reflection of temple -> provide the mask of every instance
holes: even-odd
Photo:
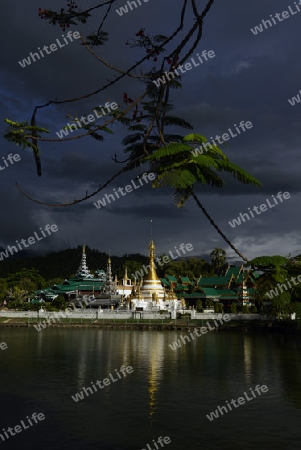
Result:
[[[246,382],[251,383],[252,383],[252,352],[251,341],[250,336],[245,336],[244,338],[243,345],[244,365],[244,374]]]
[[[155,261],[155,245],[152,238],[149,245],[149,272],[143,280],[142,285],[138,285],[136,290],[129,299],[131,302],[132,309],[147,310],[151,310],[155,309],[162,310],[175,310],[180,308],[180,302],[177,298],[172,289],[167,293],[163,287],[159,278],[156,272]]]
[[[158,400],[157,396],[161,381],[163,377],[164,357],[164,348],[165,340],[162,335],[157,335],[153,337],[152,342],[153,345],[150,346],[149,356],[148,379],[149,410],[149,416],[150,422],[154,422],[154,417],[158,404]]]

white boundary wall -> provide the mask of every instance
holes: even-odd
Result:
[[[84,309],[82,310],[53,312],[21,311],[0,311],[0,317],[15,318],[27,318],[40,320],[53,318],[60,319],[58,318],[83,319],[95,319],[99,318],[110,319],[128,319],[133,318],[140,319],[166,319],[171,317],[170,313],[163,314],[157,313],[138,311],[140,312],[128,311],[106,310],[98,310]],[[228,323],[232,320],[238,321],[243,320],[267,320],[267,316],[258,314],[232,314],[198,313],[194,311],[186,311],[190,313],[190,318],[207,321],[208,320],[215,320],[222,319],[225,315],[230,316],[230,321]],[[225,320],[225,326],[227,323]]]
[[[241,320],[267,320],[267,316],[266,315],[254,314],[230,314],[232,313],[227,314],[223,314],[219,313],[219,314],[212,313],[208,314],[202,313],[195,313],[195,319],[202,320],[206,320],[210,319],[212,320],[221,319],[224,315],[230,316],[231,320],[227,322],[229,322],[232,320],[238,321]]]

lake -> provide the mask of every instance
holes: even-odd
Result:
[[[168,450],[199,449],[247,450],[251,449],[292,450],[300,448],[301,398],[301,336],[211,332],[173,350],[169,347],[182,333],[174,331],[165,332],[153,331],[49,328],[39,332],[31,328],[0,328],[0,342],[5,342],[9,348],[0,351],[0,386],[2,403],[0,431],[6,440],[0,439],[3,448],[58,449],[155,450],[163,448]],[[247,398],[244,393],[251,399],[240,404],[210,420],[206,416],[223,406],[240,397]],[[29,427],[28,422],[34,412],[44,414],[45,418]],[[21,424],[22,419],[27,426],[11,436],[7,430]],[[170,438],[171,443],[161,445],[157,441],[160,436]],[[267,391],[259,395],[254,388],[258,386],[267,386]],[[133,367],[130,374],[125,371],[129,366]],[[75,394],[82,393],[82,400]]]

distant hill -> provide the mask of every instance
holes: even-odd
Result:
[[[22,251],[22,258],[17,254],[6,259],[0,262],[0,278],[6,278],[8,275],[19,271],[23,268],[36,268],[46,281],[47,280],[59,277],[64,278],[69,278],[74,275],[78,268],[81,260],[82,252],[82,246],[78,247],[64,250],[43,255],[34,255],[33,257],[31,252],[26,254]],[[124,264],[128,260],[128,271],[130,276],[131,265],[131,261],[146,265],[149,259],[145,256],[140,254],[128,254],[121,257],[115,256],[111,256],[113,275],[117,274],[119,278],[123,276],[124,272]],[[101,269],[106,270],[106,266],[108,258],[108,254],[96,250],[90,249],[87,245],[86,249],[87,263],[89,270],[93,271],[97,269]]]

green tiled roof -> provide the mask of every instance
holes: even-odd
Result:
[[[242,272],[239,276],[235,281],[238,283],[242,283],[244,281],[250,281],[254,283],[255,283],[256,280],[255,277],[253,277],[252,273],[250,273]]]
[[[220,289],[222,290],[218,290],[218,292],[220,296],[221,299],[237,299],[238,295],[236,294],[238,293],[233,290],[227,289]]]
[[[216,288],[212,288],[202,287],[201,290],[206,296],[207,297],[219,297],[219,292],[221,291],[214,289]]]
[[[170,286],[170,285],[169,281],[165,278],[162,278],[160,279],[162,284],[165,286]]]
[[[205,298],[205,294],[203,293],[197,292],[195,293],[184,293],[183,296],[185,298],[200,298],[204,299]]]
[[[68,280],[66,284],[64,282],[63,285],[76,286],[80,285],[91,286],[91,287],[96,286],[102,286],[104,285],[104,281],[99,280],[95,279],[83,279],[80,278],[76,279],[72,279]]]
[[[41,293],[45,295],[46,296],[53,296],[61,294],[65,294],[71,292],[75,292],[76,290],[77,289],[72,289],[68,288],[68,289],[61,288],[61,286],[54,289],[48,288],[50,289],[45,289],[42,291],[36,291],[36,293]]]
[[[181,277],[181,282],[184,283],[191,283],[190,279],[187,277]]]
[[[94,287],[94,291],[100,291],[105,283],[98,280],[77,278],[75,279],[70,279],[61,284],[52,286],[51,288],[48,288],[41,291],[36,291],[37,294],[43,293],[46,296],[52,296],[60,294],[66,294],[71,292],[80,291],[92,291]]]
[[[235,282],[236,281],[238,283],[242,283],[246,278],[246,274],[242,273],[236,278]]]
[[[94,289],[94,291],[98,291],[102,290],[102,286],[94,286],[94,288],[90,286],[86,285],[80,285],[78,288],[79,291],[89,291]]]
[[[178,285],[180,284],[177,285],[174,287],[174,291],[179,292],[184,292],[188,290],[189,288],[188,286]]]
[[[175,276],[167,275],[166,274],[166,279],[167,277],[168,281],[173,283],[176,282],[177,284],[177,278]]]
[[[227,276],[223,277],[205,277],[200,280],[198,284],[200,286],[207,286],[224,285],[228,285],[230,280],[231,276]]]
[[[226,275],[227,276],[229,276],[234,275],[232,276],[237,277],[239,275],[241,268],[242,267],[230,267],[227,272]]]
[[[76,286],[71,286],[57,285],[50,289],[48,289],[55,293],[66,293],[68,292],[77,290]]]

